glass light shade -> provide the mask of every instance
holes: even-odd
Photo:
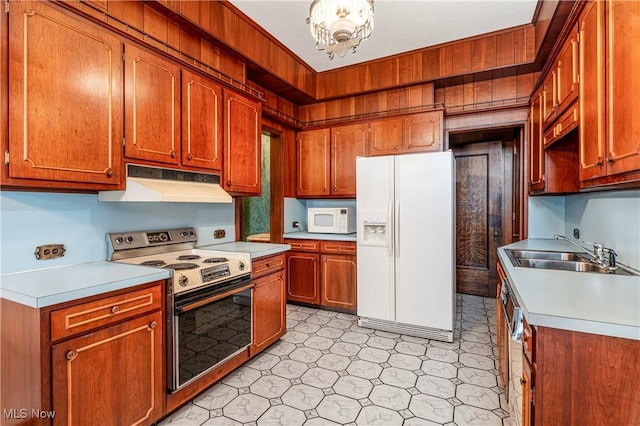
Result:
[[[317,50],[326,50],[331,60],[336,52],[342,58],[350,48],[354,52],[361,41],[369,37],[373,29],[373,0],[314,0],[311,5],[307,22],[310,26],[310,31],[316,42]]]

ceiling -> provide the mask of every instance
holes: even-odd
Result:
[[[400,53],[516,26],[531,23],[537,2],[536,0],[508,0],[496,1],[468,0],[374,0],[374,29],[370,38],[362,42],[355,53],[349,52],[343,59],[337,56],[331,61],[325,52],[316,50],[308,25],[305,21],[309,13],[310,0],[230,0],[230,2],[282,43],[310,66],[318,72],[330,70]]]

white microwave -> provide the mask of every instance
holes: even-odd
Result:
[[[323,208],[308,208],[307,212],[308,216],[308,231],[313,233],[351,234],[356,232],[356,221],[355,208],[351,207]]]

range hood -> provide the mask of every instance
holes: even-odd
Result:
[[[201,173],[128,164],[127,168],[126,187],[125,191],[99,191],[97,200],[105,202],[151,202],[232,203],[232,197],[221,188],[219,175]]]

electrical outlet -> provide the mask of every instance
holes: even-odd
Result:
[[[301,224],[297,221],[293,221],[292,223],[292,227],[294,228],[298,228],[300,225]]]
[[[225,230],[221,229],[219,230],[215,230],[213,234],[215,240],[216,239],[220,239],[224,238],[226,234]]]
[[[66,250],[63,244],[47,244],[49,245],[37,246],[34,254],[35,254],[36,259],[41,260],[53,259],[63,257]]]
[[[573,231],[573,235],[575,239],[579,239],[580,237],[580,232],[579,228],[574,228]]]

